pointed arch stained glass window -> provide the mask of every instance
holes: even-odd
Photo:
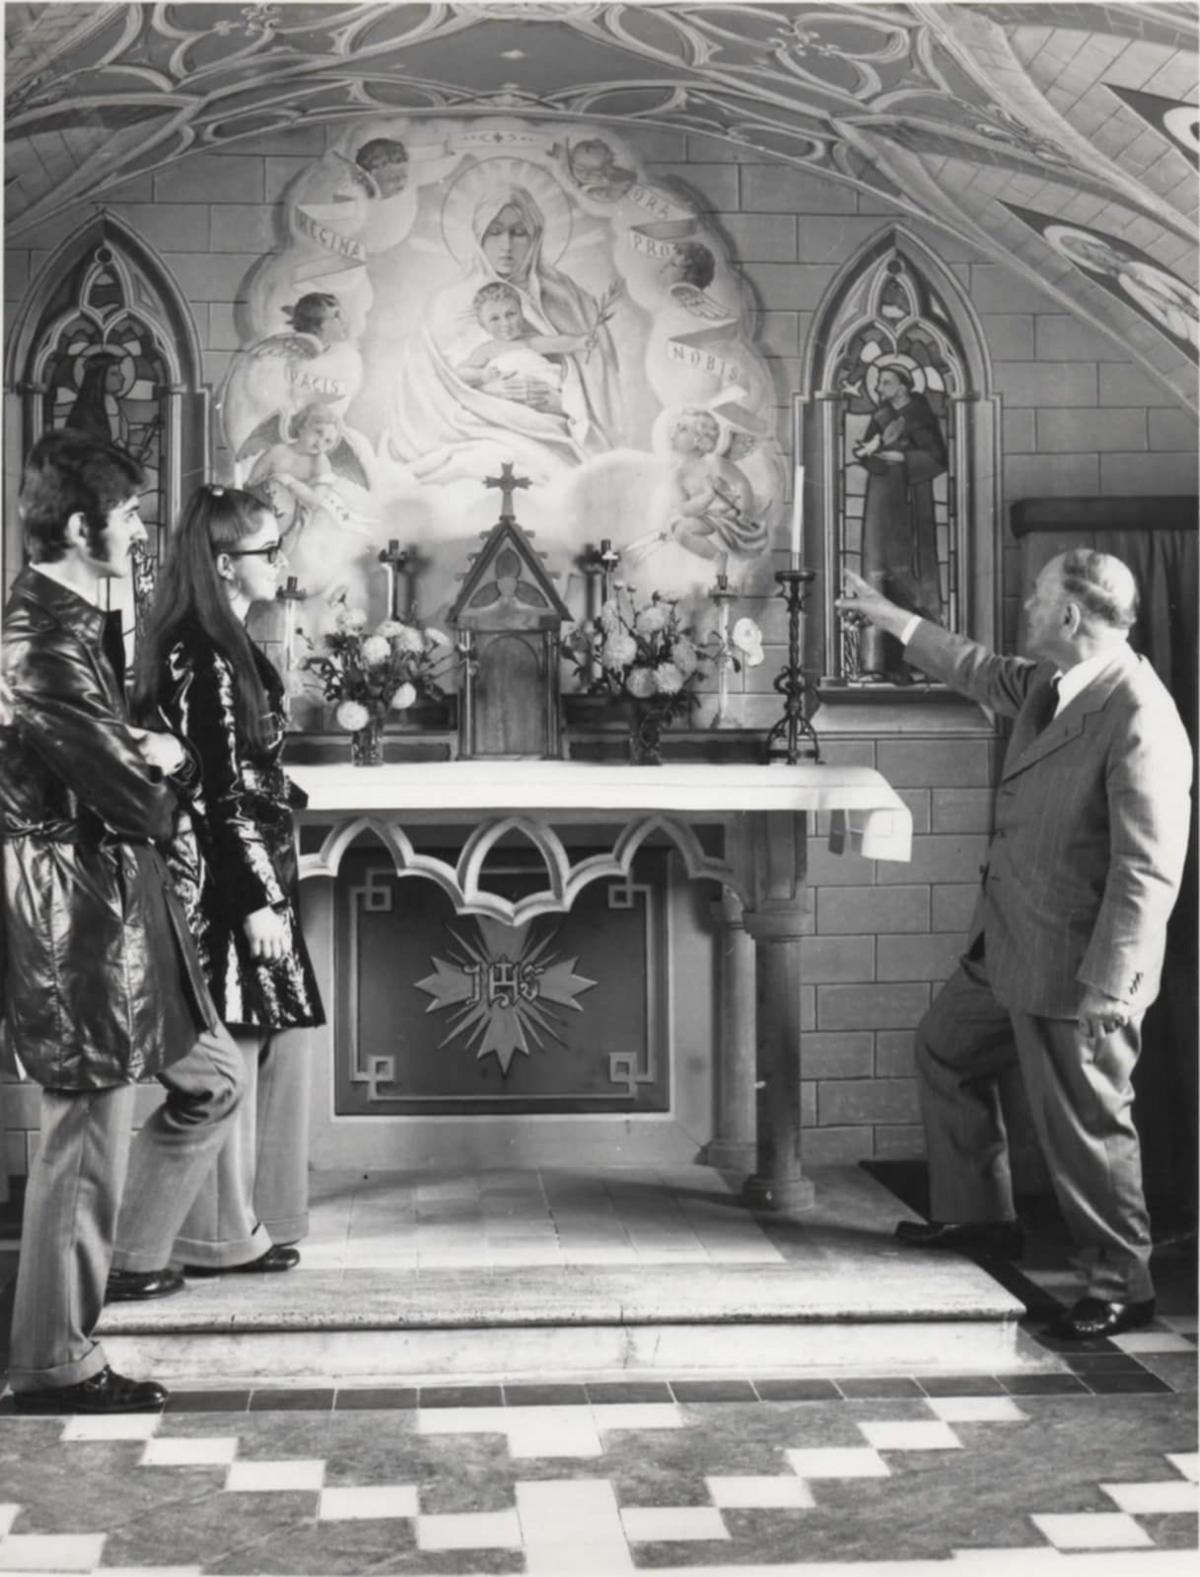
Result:
[[[956,472],[961,463],[957,403],[967,388],[965,357],[952,318],[935,290],[898,248],[868,260],[861,275],[848,285],[828,337],[823,386],[836,396],[837,582],[846,567],[864,575],[895,600],[955,628],[960,605]],[[855,682],[904,682],[910,678],[895,641],[846,623],[839,634],[836,677]]]

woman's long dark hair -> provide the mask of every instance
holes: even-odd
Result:
[[[271,509],[254,494],[238,489],[207,485],[197,489],[171,534],[164,563],[158,577],[154,600],[139,642],[133,692],[134,717],[150,721],[161,703],[166,657],[186,625],[197,625],[233,667],[237,726],[256,750],[269,745],[272,733],[268,701],[244,624],[235,614],[216,566],[217,555],[258,532]]]

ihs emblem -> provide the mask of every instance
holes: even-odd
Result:
[[[446,929],[456,945],[448,958],[432,956],[435,972],[415,984],[432,997],[427,1012],[454,1008],[449,1028],[439,1047],[462,1035],[479,1059],[495,1054],[505,1077],[517,1052],[529,1057],[533,1049],[542,1049],[546,1037],[562,1043],[561,1014],[553,1008],[583,1011],[575,998],[597,983],[573,972],[578,957],[556,958],[550,952],[558,932],[552,931],[533,941],[530,925],[514,927],[481,916],[475,920],[477,939],[449,925]]]

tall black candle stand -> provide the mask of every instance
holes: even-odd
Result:
[[[802,616],[807,588],[815,578],[816,572],[808,569],[795,568],[776,572],[775,577],[788,612],[788,660],[774,680],[774,689],[784,697],[784,714],[767,735],[767,761],[781,760],[790,765],[798,764],[802,755],[815,762],[820,763],[820,749],[817,735],[807,715],[808,689],[802,666]]]

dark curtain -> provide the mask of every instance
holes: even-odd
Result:
[[[1144,1021],[1142,1057],[1137,1072],[1137,1121],[1142,1134],[1146,1187],[1154,1205],[1156,1232],[1175,1218],[1195,1218],[1197,1179],[1197,1120],[1200,1107],[1197,1079],[1200,1002],[1197,985],[1198,937],[1197,826],[1197,783],[1194,763],[1191,838],[1182,889],[1168,929],[1167,950],[1161,994]],[[1098,530],[1091,533],[1096,549],[1117,555],[1129,565],[1137,580],[1142,609],[1130,643],[1149,659],[1172,693],[1196,753],[1198,700],[1197,633],[1198,539],[1195,531],[1140,530],[1136,531]]]

